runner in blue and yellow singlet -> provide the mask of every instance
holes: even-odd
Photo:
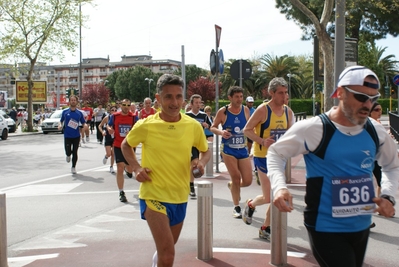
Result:
[[[239,204],[240,198],[240,188],[249,186],[252,182],[252,170],[246,143],[246,138],[244,135],[243,130],[250,116],[250,112],[248,108],[242,105],[243,99],[243,88],[236,86],[234,86],[228,89],[228,97],[230,101],[230,104],[219,109],[211,126],[211,130],[214,134],[221,135],[222,137],[221,153],[227,169],[231,177],[231,181],[227,184],[231,191],[234,206],[233,211],[233,217],[238,218],[242,218],[241,209]],[[222,125],[222,129],[218,129],[220,124]]]

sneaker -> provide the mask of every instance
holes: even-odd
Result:
[[[127,202],[127,199],[125,195],[124,191],[120,191],[119,198],[121,202]]]
[[[372,224],[368,227],[370,228],[374,228],[376,225],[373,221]]]
[[[66,162],[69,163],[71,159],[71,156],[66,156]]]
[[[110,165],[110,172],[111,174],[115,174],[115,172],[112,165],[111,167]]]
[[[236,206],[235,208],[234,206],[233,212],[233,214],[232,212],[234,218],[242,218],[241,209],[241,207],[240,206]]]
[[[196,197],[196,194],[195,189],[196,188],[192,187],[190,189],[190,194],[189,195],[194,198]]]
[[[229,181],[227,185],[229,189],[230,191],[232,186],[232,181]],[[240,195],[239,201],[241,201],[241,197]]]
[[[261,185],[259,177],[258,172],[257,170],[254,170],[255,178],[256,176],[256,181],[259,186]]]
[[[107,163],[107,159],[109,159],[105,156],[103,159],[103,161],[102,161],[104,165]]]
[[[86,142],[88,143],[90,140],[89,136],[86,136]]]
[[[83,138],[81,138],[82,143],[85,144],[85,139]]]
[[[76,172],[76,168],[74,167],[71,168],[71,173],[74,174],[78,173]]]
[[[252,221],[252,217],[255,210],[255,208],[251,208],[248,203],[252,201],[252,199],[248,199],[246,202],[246,203],[243,216],[242,217],[243,221],[248,225],[251,225]]]
[[[263,230],[261,227],[259,230],[259,238],[265,239],[269,241],[270,241],[271,234],[270,230],[270,226],[268,226]]]
[[[126,174],[128,178],[132,178],[133,176],[133,174],[129,172],[125,169]]]

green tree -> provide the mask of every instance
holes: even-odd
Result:
[[[52,61],[55,56],[63,60],[63,50],[74,51],[78,44],[78,30],[80,25],[86,18],[81,16],[79,5],[92,2],[92,0],[54,0],[38,1],[16,0],[0,0],[0,21],[2,25],[0,37],[0,60],[14,62],[19,62],[27,58],[29,62],[26,66],[26,70],[22,70],[27,79],[28,85],[28,131],[33,131],[32,116],[32,112],[33,108],[32,101],[33,73],[35,64],[40,60],[46,61]]]

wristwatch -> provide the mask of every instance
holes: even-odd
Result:
[[[380,196],[380,197],[385,199],[391,202],[394,207],[396,203],[396,202],[394,197],[389,195],[384,194]]]

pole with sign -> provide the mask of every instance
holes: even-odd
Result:
[[[215,88],[215,107],[216,113],[219,109],[219,84],[218,80],[219,64],[219,55],[218,50],[220,42],[221,32],[222,28],[219,26],[215,24],[216,40],[216,65]],[[219,135],[216,135],[216,173],[220,173],[219,166]]]

